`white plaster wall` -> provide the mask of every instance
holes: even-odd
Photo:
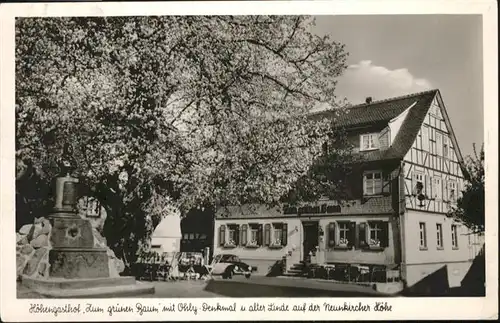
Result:
[[[413,285],[428,275],[447,265],[449,285],[453,287],[459,286],[461,281],[470,267],[473,259],[480,249],[480,242],[475,244],[474,241],[477,237],[471,236],[471,242],[469,245],[468,229],[464,226],[447,217],[443,214],[423,212],[408,210],[404,216],[404,232],[405,240],[404,249],[405,261],[403,277],[406,279],[409,286]],[[420,250],[420,236],[419,223],[423,221],[426,225],[427,237],[427,250]],[[441,222],[443,233],[443,249],[437,249],[437,235],[436,224]],[[452,248],[451,229],[452,224],[457,224],[458,240],[458,249]]]
[[[267,273],[267,267],[280,260],[291,250],[292,256],[287,256],[287,266],[289,267],[294,263],[298,263],[301,259],[300,253],[302,228],[300,219],[296,218],[268,218],[264,219],[219,219],[215,220],[214,233],[214,256],[218,254],[225,253],[237,255],[243,261],[250,265],[258,267],[259,273],[263,274]],[[250,248],[242,246],[238,246],[234,248],[226,248],[219,245],[219,229],[221,225],[233,224],[242,225],[242,224],[257,223],[264,225],[270,223],[282,222],[288,224],[287,245],[279,249],[272,249],[267,246],[261,246],[257,248]],[[226,229],[226,234],[229,232]]]

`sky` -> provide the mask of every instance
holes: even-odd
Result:
[[[351,104],[363,103],[366,97],[372,96],[373,101],[438,88],[440,91],[461,151],[464,156],[472,154],[472,144],[482,145],[484,139],[483,98],[482,21],[480,15],[351,15],[349,16],[317,16],[313,32],[320,35],[330,35],[332,39],[344,44],[349,54],[347,71],[339,79],[337,94],[340,98],[347,98]]]

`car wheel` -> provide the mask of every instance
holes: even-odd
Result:
[[[228,279],[232,279],[233,277],[233,273],[234,275],[233,269],[232,269],[228,271],[227,276]]]
[[[249,279],[251,276],[250,272],[249,274],[248,272],[246,275],[245,273],[245,278]]]

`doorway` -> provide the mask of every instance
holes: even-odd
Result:
[[[307,263],[311,262],[310,253],[315,254],[318,243],[319,235],[318,228],[319,230],[319,225],[318,221],[309,221],[302,223],[303,227],[303,261]]]

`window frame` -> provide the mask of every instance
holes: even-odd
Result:
[[[281,246],[283,242],[282,240],[283,236],[283,232],[284,224],[281,222],[273,222],[275,223],[271,223],[270,238],[270,246]],[[279,232],[278,236],[276,236],[276,232]],[[276,243],[278,239],[280,243]]]
[[[442,200],[443,198],[443,179],[439,176],[433,176],[432,179],[432,190],[433,194],[432,198],[433,198],[436,200]],[[439,180],[439,186],[437,186],[437,184],[436,180]]]
[[[452,249],[455,250],[459,249],[458,238],[458,227],[456,224],[452,224],[451,227],[451,235],[452,245]]]
[[[448,180],[447,185],[447,199],[452,202],[456,202],[457,200],[457,188],[458,184],[456,180]],[[452,197],[452,192],[454,193]]]
[[[438,250],[442,250],[444,249],[443,234],[443,228],[441,223],[436,223],[436,235],[437,241],[436,239],[437,248]]]
[[[367,151],[379,149],[380,146],[379,141],[379,134],[377,133],[368,133],[364,134],[360,134],[360,151]],[[364,148],[364,138],[367,138],[368,142],[368,148]]]
[[[363,174],[363,195],[366,196],[370,196],[381,195],[383,194],[384,186],[384,175],[382,171],[378,170],[374,171],[365,171]],[[369,180],[373,182],[372,189],[372,193],[368,192],[367,187],[367,181],[368,183],[367,175],[372,175],[372,178]],[[381,177],[378,179],[380,182],[380,190],[378,193],[376,190],[376,180],[375,175],[379,175]]]
[[[354,242],[355,241],[349,241],[351,231],[350,226],[351,221],[337,221],[337,225],[338,237],[337,241],[335,244],[336,246],[340,246],[340,247],[344,246],[348,246]],[[345,239],[346,243],[344,244],[340,243],[341,239]],[[344,235],[344,236],[341,235],[345,234]]]
[[[426,222],[419,222],[419,249],[422,250],[428,250],[427,243]]]

